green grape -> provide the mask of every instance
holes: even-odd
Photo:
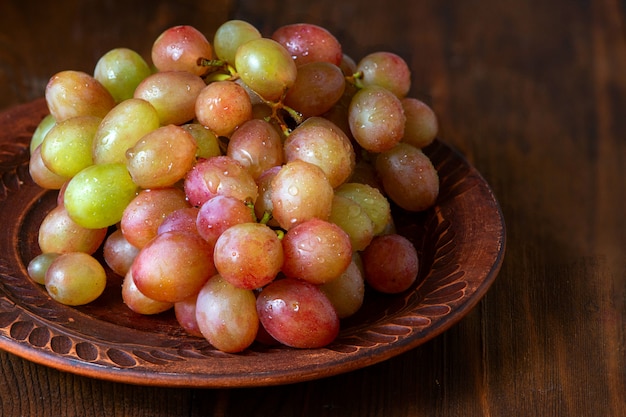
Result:
[[[33,258],[29,263],[27,267],[28,276],[35,282],[44,286],[45,282],[45,275],[47,270],[50,265],[60,254],[58,253],[42,253]]]
[[[180,126],[186,131],[195,139],[197,147],[196,154],[196,158],[202,158],[206,159],[215,156],[223,155],[218,137],[209,129],[199,123],[188,123]]]
[[[245,21],[241,20],[229,20],[222,24],[215,33],[214,38],[213,45],[215,53],[219,59],[228,63],[234,66],[237,48],[242,44],[250,40],[261,38],[261,35],[257,28]]]
[[[133,50],[126,48],[115,48],[102,55],[96,64],[94,71],[94,78],[100,82],[111,94],[117,103],[133,97],[134,90],[144,78],[148,77],[152,72],[150,67],[140,54]]]
[[[70,178],[86,167],[93,164],[92,149],[94,138],[97,130],[101,122],[100,118],[92,116],[79,116],[61,121],[51,128],[41,144],[41,156],[44,163],[50,170],[56,174],[66,178]]]
[[[106,273],[104,268],[97,259],[88,254],[80,252],[73,252],[60,255],[49,265],[45,275],[45,286],[50,296],[55,300],[63,304],[74,306],[87,304],[98,298],[104,291],[106,284]]]
[[[149,103],[143,100],[131,98],[116,105],[103,119],[95,135],[93,142],[93,158],[95,164],[112,163],[126,163],[126,151],[138,142],[143,136],[159,127],[160,123],[158,115],[154,107]]]
[[[391,220],[391,210],[390,205],[386,197],[378,189],[366,184],[352,182],[343,184],[335,190],[336,194],[350,199],[358,203],[367,214],[372,221],[374,225],[373,233],[376,235],[381,234],[386,228]]]
[[[56,121],[52,115],[48,113],[41,121],[38,125],[34,132],[30,142],[30,151],[31,155],[35,150],[43,141],[46,135],[53,126],[55,125]]]
[[[287,50],[280,44],[272,39],[264,38],[251,40],[241,45],[237,50],[235,61],[235,67],[242,81],[263,98],[270,101],[278,101],[295,82],[297,71],[296,64]]]
[[[107,232],[107,228],[86,228],[78,224],[71,219],[64,205],[58,205],[46,215],[40,225],[38,232],[38,243],[40,248],[43,253],[56,253],[81,252],[92,254],[100,247],[106,236]]]
[[[320,288],[327,297],[336,310],[338,317],[342,319],[350,316],[354,314],[360,309],[363,304],[365,296],[365,285],[363,276],[361,270],[358,265],[360,255],[356,251],[353,255],[353,259],[346,271],[339,277],[321,285]]]
[[[356,202],[342,195],[336,194],[334,195],[331,213],[329,220],[342,228],[349,236],[353,251],[361,251],[367,247],[371,241],[374,235],[374,224],[363,208]]]
[[[74,176],[67,185],[64,195],[64,204],[71,218],[80,225],[86,228],[101,228],[113,225],[120,221],[126,207],[135,196],[137,191],[137,186],[133,181],[125,165],[120,163],[113,163],[109,164],[101,164],[89,166]]]

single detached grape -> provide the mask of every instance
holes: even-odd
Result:
[[[90,255],[82,252],[72,252],[59,255],[49,266],[45,275],[45,286],[50,296],[55,300],[63,304],[74,306],[87,304],[95,300],[103,293],[106,286],[106,273],[103,267],[97,259]]]
[[[364,276],[367,283],[376,290],[385,293],[398,293],[406,290],[416,281],[419,266],[417,253],[412,243],[406,238],[397,234],[390,234],[375,237],[368,247],[362,253],[362,257],[364,272]]]

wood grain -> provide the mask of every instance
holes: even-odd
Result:
[[[5,416],[169,416],[472,416],[626,416],[626,339],[626,227],[625,214],[626,164],[626,3],[617,0],[577,1],[511,0],[394,1],[366,4],[355,1],[213,1],[106,2],[66,0],[48,4],[10,1],[0,3],[0,109],[39,98],[48,77],[57,70],[71,68],[92,69],[99,54],[123,43],[147,53],[151,40],[164,27],[178,23],[192,23],[211,33],[217,21],[230,17],[252,20],[268,35],[277,25],[307,20],[331,28],[354,58],[381,48],[405,55],[414,73],[411,94],[430,102],[440,118],[441,137],[462,151],[491,185],[504,211],[508,232],[507,254],[500,275],[482,302],[456,326],[426,344],[397,357],[371,367],[322,380],[275,387],[226,390],[171,389],[119,384],[65,374],[0,351],[0,415]]]

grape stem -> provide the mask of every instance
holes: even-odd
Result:
[[[350,83],[356,87],[358,89],[362,89],[364,86],[362,81],[363,77],[363,72],[359,71],[350,76],[346,76],[346,81]]]

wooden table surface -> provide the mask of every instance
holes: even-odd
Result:
[[[47,79],[59,69],[92,70],[99,56],[113,47],[128,46],[148,57],[152,41],[166,26],[191,23],[210,37],[219,24],[229,18],[247,19],[266,34],[282,24],[307,21],[327,27],[341,40],[345,52],[356,58],[376,50],[390,50],[405,57],[413,70],[412,94],[430,103],[440,119],[440,138],[458,148],[490,183],[501,205],[507,224],[507,251],[499,277],[477,307],[447,332],[410,351],[373,366],[321,380],[261,388],[225,389],[190,389],[135,386],[87,378],[41,366],[0,351],[0,416],[385,416],[626,416],[626,2],[615,0],[510,0],[414,0],[374,2],[317,0],[313,1],[244,0],[184,1],[78,1],[35,2],[8,0],[0,3],[0,111],[42,96]]]

